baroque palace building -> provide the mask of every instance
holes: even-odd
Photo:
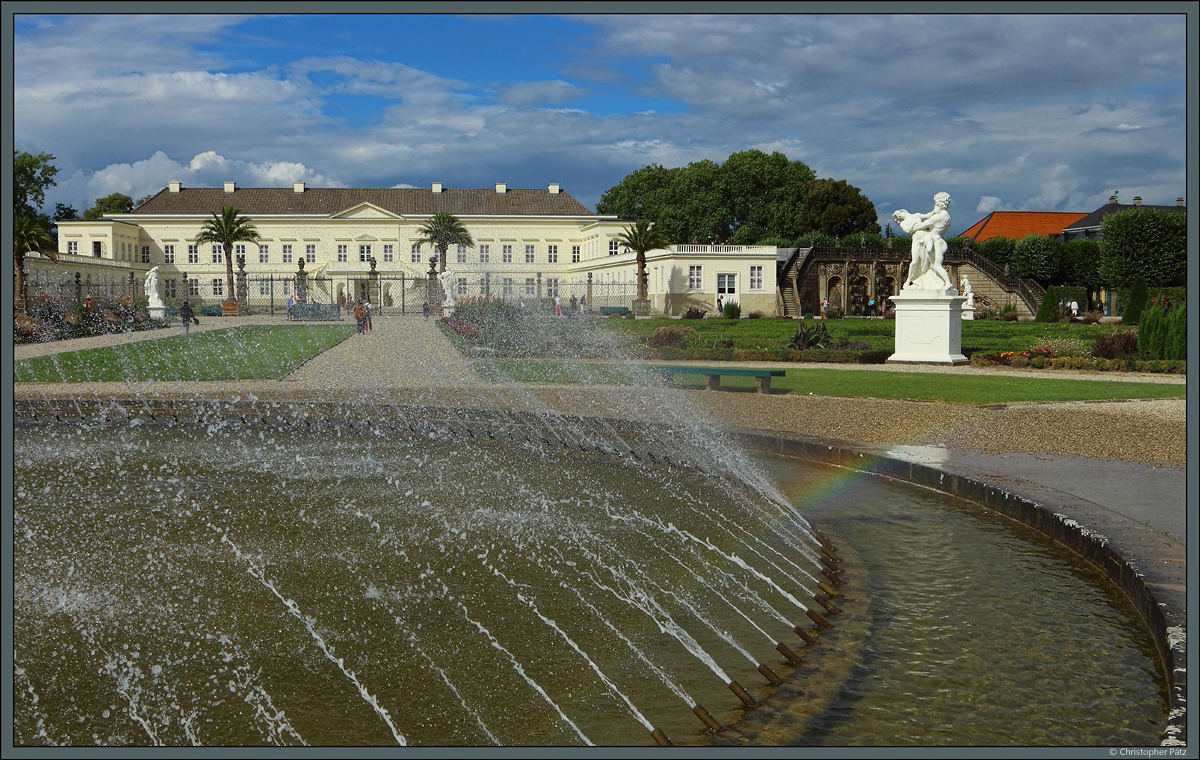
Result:
[[[268,297],[273,305],[294,294],[298,273],[309,281],[305,290],[311,300],[345,304],[365,295],[382,307],[419,311],[428,283],[433,246],[419,244],[421,226],[437,211],[455,215],[470,233],[476,245],[449,249],[446,267],[456,275],[456,298],[489,297],[529,300],[588,296],[590,307],[628,307],[636,294],[636,257],[616,241],[631,221],[595,214],[554,183],[543,189],[513,189],[500,182],[493,188],[451,188],[435,182],[428,188],[311,188],[300,182],[284,188],[241,188],[231,181],[218,188],[186,188],[174,181],[130,213],[105,215],[101,220],[58,222],[58,264],[37,256],[26,259],[32,288],[50,282],[127,287],[140,296],[144,274],[157,265],[161,296],[169,305],[189,298],[193,303],[218,304],[232,295],[225,292],[225,265],[221,247],[194,242],[204,223],[229,205],[251,220],[262,240],[234,246],[234,264],[247,304],[257,311]],[[717,297],[769,315],[777,312],[775,247],[683,244],[647,253],[648,289],[653,311],[679,316],[689,307],[714,308]]]

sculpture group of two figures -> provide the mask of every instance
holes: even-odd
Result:
[[[911,260],[907,279],[900,293],[892,297],[895,308],[895,352],[887,361],[900,363],[964,364],[969,361],[961,352],[961,325],[964,304],[969,298],[960,295],[943,266],[947,245],[943,237],[952,220],[948,210],[952,199],[945,191],[934,195],[934,207],[929,213],[910,213],[903,208],[894,212],[893,218],[904,232],[912,236]]]

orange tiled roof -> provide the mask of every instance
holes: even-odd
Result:
[[[990,214],[961,234],[977,243],[998,237],[1018,239],[1031,235],[1055,235],[1089,214],[1070,212],[1021,212],[997,211]]]

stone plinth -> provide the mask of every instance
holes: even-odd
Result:
[[[961,323],[965,298],[949,287],[945,291],[910,289],[890,297],[895,306],[895,353],[888,359],[888,363],[966,364],[970,361],[961,352]]]
[[[455,304],[448,304],[450,305],[443,304],[442,310],[444,318],[448,318],[454,315],[455,309]]]
[[[156,320],[163,320],[165,317],[165,306],[161,305],[152,305],[148,307],[148,312],[151,319]]]

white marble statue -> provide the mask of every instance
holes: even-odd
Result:
[[[455,274],[451,270],[447,269],[437,276],[443,289],[445,297],[443,304],[444,307],[453,307],[455,302],[454,299],[454,291],[457,283]]]
[[[975,300],[973,290],[968,278],[965,275],[962,279],[962,290],[960,294],[966,297],[967,300],[964,304],[964,310],[974,310]]]
[[[163,307],[164,304],[159,295],[158,290],[158,267],[156,266],[147,272],[144,285],[145,293],[148,299],[148,307]]]
[[[954,288],[941,263],[947,246],[941,235],[948,229],[951,219],[947,209],[952,201],[948,193],[941,192],[934,195],[934,210],[924,214],[911,214],[904,209],[894,211],[893,218],[905,233],[912,235],[912,256],[907,280],[903,289],[914,289],[943,291]]]

